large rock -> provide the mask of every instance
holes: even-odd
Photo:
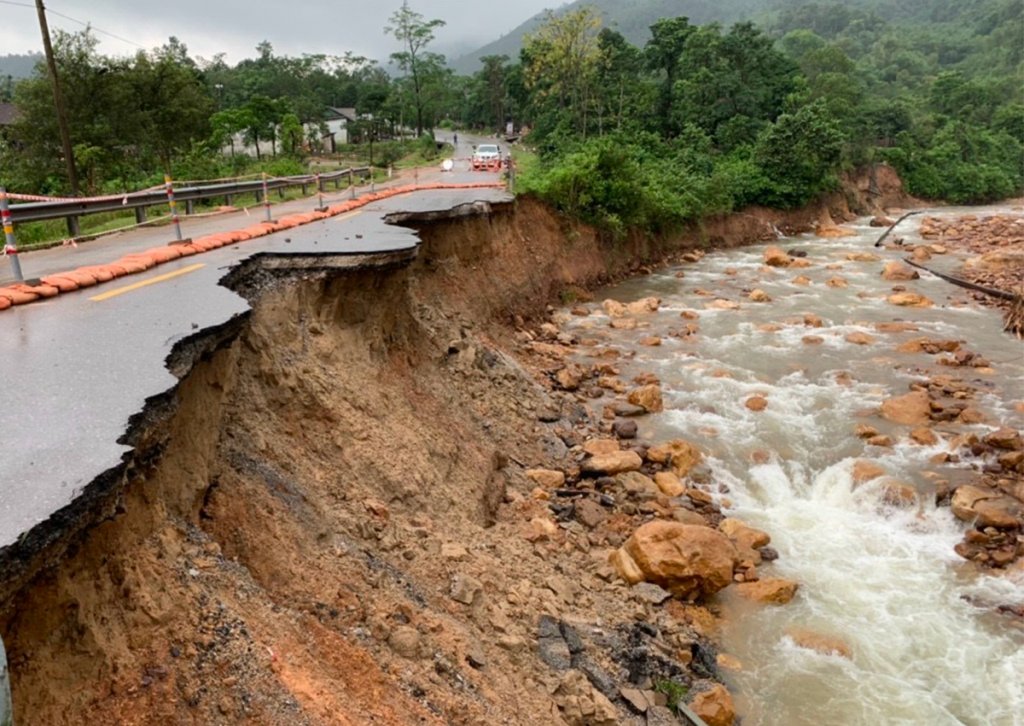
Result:
[[[894,423],[912,426],[919,426],[927,424],[930,420],[930,407],[928,394],[923,391],[914,391],[905,395],[887,399],[882,403],[881,412],[882,417]]]
[[[673,472],[659,472],[654,475],[654,481],[660,491],[668,497],[678,497],[683,495],[686,490],[679,477]]]
[[[657,384],[651,384],[634,389],[629,393],[627,399],[630,404],[636,405],[641,407],[649,413],[662,411],[664,408],[661,389]]]
[[[669,521],[653,521],[642,525],[610,559],[620,576],[631,584],[646,581],[661,585],[677,596],[691,600],[712,595],[730,584],[738,557],[736,548],[724,534],[710,528]]]
[[[771,246],[764,251],[764,263],[771,267],[789,267],[793,260],[789,255],[779,247]]]
[[[626,316],[629,313],[626,305],[620,302],[610,299],[603,301],[602,306],[608,316],[614,318]]]
[[[1019,526],[1024,518],[1024,508],[1019,501],[996,490],[969,485],[964,485],[955,490],[951,503],[952,512],[961,520],[974,523],[978,526],[1011,529]]]
[[[557,371],[554,377],[560,388],[569,391],[573,391],[578,390],[587,372],[579,364],[572,363]]]
[[[896,306],[924,308],[925,307],[931,307],[934,303],[927,297],[918,293],[908,292],[899,292],[891,295],[887,298],[888,302]]]
[[[996,431],[989,434],[984,437],[984,442],[995,448],[1013,451],[1021,450],[1024,446],[1024,441],[1021,436],[1016,430],[1009,428],[1001,428]]]
[[[920,275],[915,269],[900,261],[891,261],[886,263],[881,274],[883,279],[889,281],[906,281],[919,279]]]
[[[592,439],[585,442],[582,447],[585,453],[594,456],[614,453],[620,451],[620,446],[618,441],[614,439],[609,439],[598,438]]]
[[[582,461],[581,470],[586,473],[611,475],[639,470],[643,462],[639,455],[633,451],[618,451],[610,453],[596,455]]]
[[[770,544],[771,539],[768,533],[750,526],[740,520],[733,518],[725,518],[719,525],[719,529],[740,548],[757,550]]]
[[[752,601],[768,604],[787,604],[794,598],[799,586],[797,582],[781,578],[766,578],[751,582],[746,582],[735,585],[736,591],[745,598]]]
[[[660,304],[660,300],[655,297],[646,297],[639,300],[627,304],[626,309],[629,315],[639,315],[658,311]]]
[[[805,628],[792,627],[787,629],[786,633],[798,646],[827,655],[836,655],[848,659],[852,659],[852,651],[849,645],[837,636],[832,636],[816,632]]]
[[[733,726],[736,714],[734,704],[731,696],[722,684],[715,683],[711,688],[699,692],[695,695],[690,703],[690,708],[709,726]]]
[[[703,456],[701,451],[693,444],[681,438],[648,448],[647,457],[652,462],[668,465],[678,477],[685,478],[695,466],[701,463]]]

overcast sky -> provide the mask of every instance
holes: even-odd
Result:
[[[48,2],[50,29],[81,30],[83,25],[58,16],[59,12],[147,48],[158,46],[173,34],[187,45],[192,55],[207,58],[224,51],[231,63],[254,54],[254,47],[260,40],[269,40],[279,54],[327,53],[340,55],[347,51],[384,61],[397,48],[394,39],[382,32],[389,16],[401,5],[401,0],[286,0],[277,3],[258,0],[117,0],[53,0]],[[503,35],[540,10],[561,5],[563,0],[410,0],[410,7],[426,17],[444,19],[448,25],[437,33],[436,49],[454,57],[467,50],[473,50]],[[0,5],[0,54],[41,51],[41,40],[34,8],[4,3]],[[103,53],[117,55],[134,53],[139,46],[98,33]],[[30,5],[33,0],[12,0]]]

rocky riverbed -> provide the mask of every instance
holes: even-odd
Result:
[[[563,396],[590,411],[598,426],[559,431],[570,450],[570,464],[557,471],[535,471],[535,498],[546,500],[561,519],[575,519],[601,533],[612,518],[626,541],[609,555],[614,575],[636,587],[657,588],[680,599],[710,604],[724,642],[743,654],[718,656],[727,683],[737,688],[744,723],[867,723],[917,710],[914,723],[1011,723],[1023,696],[1018,685],[1000,683],[989,690],[1001,703],[985,720],[957,693],[967,682],[923,690],[913,706],[891,686],[936,678],[889,652],[890,686],[857,702],[836,692],[860,669],[875,667],[881,643],[868,644],[823,603],[857,612],[858,605],[892,609],[897,598],[852,596],[848,603],[822,588],[850,586],[804,574],[812,567],[849,567],[803,550],[799,532],[777,530],[784,523],[805,527],[797,518],[765,514],[785,505],[852,531],[818,532],[854,548],[865,535],[889,539],[899,556],[877,553],[889,567],[914,567],[902,577],[940,588],[931,604],[912,598],[874,637],[893,635],[910,657],[922,644],[892,631],[906,617],[948,617],[940,631],[957,622],[985,632],[985,643],[952,659],[959,663],[1016,651],[1024,613],[1024,444],[1021,439],[1023,362],[1018,344],[977,308],[972,296],[865,244],[878,233],[865,224],[828,229],[829,242],[810,236],[758,250],[687,254],[667,267],[554,313],[547,324],[520,333],[520,340]],[[987,244],[1013,256],[1021,241],[997,236],[1018,226],[1003,216],[977,224],[993,238],[962,250],[924,242],[940,224],[944,230],[964,221],[925,219],[908,250],[916,261],[946,255],[954,265]],[[846,574],[898,592],[907,582],[879,580],[863,571],[881,566],[869,556]],[[791,654],[805,673],[782,678],[786,665],[766,662],[757,649]],[[809,709],[804,696],[784,695],[796,678],[824,701]],[[854,662],[842,679],[829,676],[837,658]],[[977,568],[973,574],[956,565],[954,551]],[[761,622],[764,633],[750,634],[750,622]],[[764,615],[793,607],[800,615]],[[998,281],[1006,285],[1014,273],[1002,270]]]

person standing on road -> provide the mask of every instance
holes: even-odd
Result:
[[[454,133],[453,138],[453,146],[457,148],[458,144],[458,137],[457,133]]]

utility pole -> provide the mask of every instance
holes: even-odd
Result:
[[[59,129],[66,162],[69,182],[73,196],[79,196],[79,186],[66,111],[60,85],[44,7],[43,0],[35,0],[37,11],[52,88]]]

